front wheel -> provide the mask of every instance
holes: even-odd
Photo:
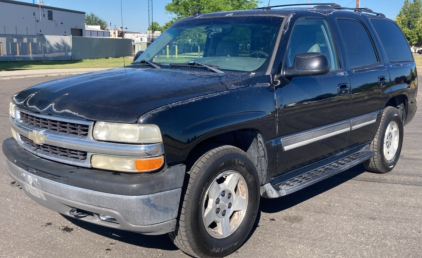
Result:
[[[370,146],[371,150],[375,152],[375,155],[370,159],[364,163],[365,168],[370,171],[380,173],[386,173],[391,171],[396,165],[399,159],[401,151],[403,139],[403,124],[400,112],[397,108],[389,106],[384,109],[378,131]]]
[[[258,175],[254,166],[246,153],[234,146],[223,146],[211,150],[200,157],[191,168],[189,182],[184,197],[177,230],[169,235],[175,243],[183,252],[196,257],[220,257],[228,255],[239,248],[249,234],[255,222],[259,207],[260,197]]]

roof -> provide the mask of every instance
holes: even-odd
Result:
[[[51,10],[56,10],[65,12],[69,12],[81,14],[85,14],[85,12],[60,8],[50,6],[34,4],[17,1],[5,0],[0,0],[0,3],[4,3],[18,5],[28,6],[32,7],[36,7],[37,8],[41,6],[43,8]]]
[[[143,34],[141,32],[129,31],[124,31],[125,34]]]
[[[102,31],[101,26],[99,25],[86,25],[85,23],[85,29],[88,30],[98,31]]]

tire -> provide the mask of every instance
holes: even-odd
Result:
[[[384,109],[378,131],[377,132],[370,146],[371,151],[375,152],[375,155],[370,159],[364,163],[365,168],[369,171],[380,173],[386,173],[391,171],[396,165],[399,159],[402,147],[403,139],[403,124],[400,111],[396,108],[389,106]]]
[[[184,195],[177,228],[175,232],[169,234],[176,246],[189,255],[196,257],[219,257],[226,256],[238,249],[248,236],[256,220],[260,201],[260,191],[259,178],[255,167],[247,154],[238,148],[226,145],[209,150],[196,161],[189,172],[190,176]]]

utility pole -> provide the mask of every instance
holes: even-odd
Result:
[[[153,15],[153,0],[147,0],[148,4],[148,27],[151,26],[151,30],[149,30],[148,35],[148,37],[149,35],[151,42],[154,35],[154,29],[153,24],[154,20]]]
[[[360,0],[356,0],[356,8],[360,8]]]

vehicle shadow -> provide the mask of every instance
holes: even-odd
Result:
[[[72,223],[76,226],[89,231],[108,238],[112,241],[113,240],[137,246],[156,249],[170,250],[179,250],[172,242],[167,234],[155,236],[151,235],[144,235],[132,232],[125,231],[101,226],[93,224],[79,220],[63,215],[63,217]]]
[[[314,185],[308,187],[292,194],[279,198],[275,199],[271,199],[261,198],[260,208],[261,212],[268,213],[274,213],[282,211],[288,209],[329,190],[342,184],[343,183],[348,181],[365,172],[366,171],[363,165],[359,165],[337,175],[322,181]]]

